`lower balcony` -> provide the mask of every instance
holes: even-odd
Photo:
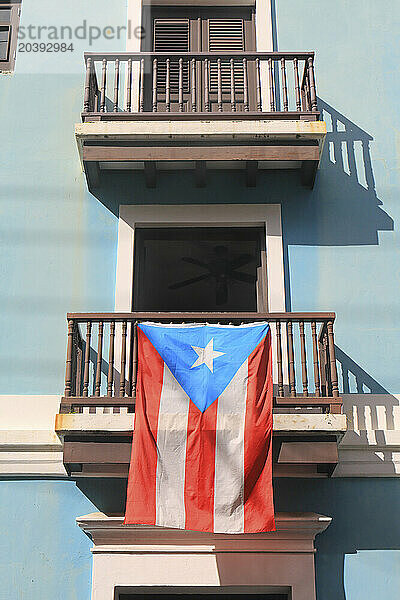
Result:
[[[75,476],[103,476],[126,477],[129,465],[134,416],[137,363],[136,325],[144,321],[175,323],[200,322],[228,324],[268,321],[271,327],[273,344],[274,397],[273,401],[274,435],[274,477],[292,476],[325,477],[330,475],[337,463],[337,442],[346,430],[346,418],[342,413],[342,401],[339,395],[334,344],[334,313],[137,313],[68,314],[68,338],[65,393],[56,420],[56,430],[64,443],[64,463],[69,473]]]

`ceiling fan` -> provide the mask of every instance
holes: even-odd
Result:
[[[257,278],[253,275],[236,270],[254,261],[254,257],[249,254],[242,254],[235,258],[229,259],[229,252],[228,248],[221,245],[213,247],[214,257],[208,262],[204,262],[200,260],[189,257],[183,257],[182,261],[201,267],[207,271],[199,276],[175,283],[169,286],[169,289],[176,290],[204,280],[214,279],[216,284],[216,305],[224,305],[228,300],[228,282],[233,280],[243,282],[250,284],[254,284]]]

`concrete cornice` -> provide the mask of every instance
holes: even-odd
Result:
[[[139,553],[148,552],[176,553],[229,552],[275,552],[288,549],[288,544],[293,552],[313,551],[313,541],[316,535],[328,528],[332,518],[314,513],[277,513],[276,518],[276,532],[266,532],[254,534],[215,534],[151,526],[135,525],[123,525],[123,517],[119,516],[110,517],[102,513],[93,513],[76,518],[77,523],[92,539],[94,543],[93,552],[103,552],[118,551]]]

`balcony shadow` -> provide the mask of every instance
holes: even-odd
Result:
[[[288,266],[288,248],[294,245],[329,246],[379,245],[378,231],[394,231],[394,220],[383,210],[383,204],[377,195],[371,152],[372,136],[335,109],[322,99],[318,97],[318,105],[322,119],[327,123],[327,134],[313,192],[300,188],[296,194],[291,194],[282,206],[283,216],[286,279],[287,309],[291,307]],[[299,227],[300,221],[304,226]]]
[[[126,494],[127,482],[126,478],[82,478],[77,478],[75,483],[77,487],[93,504],[99,512],[103,512],[109,516],[119,515],[124,514],[125,510]]]
[[[206,188],[196,188],[192,171],[165,171],[158,174],[156,189],[146,189],[144,175],[141,171],[101,171],[99,186],[90,192],[118,217],[120,204],[198,204],[221,203],[282,203],[285,248],[292,245],[331,246],[378,245],[378,231],[394,231],[394,220],[384,211],[382,202],[377,195],[370,148],[373,137],[319,97],[318,106],[327,125],[328,131],[313,191],[301,186],[298,172],[293,170],[285,171],[259,171],[257,188],[246,188],[243,171],[208,171]]]
[[[383,434],[384,430],[392,430],[396,429],[395,418],[395,407],[399,407],[399,400],[374,379],[343,351],[335,345],[335,352],[338,365],[338,375],[340,392],[343,397],[343,406],[353,429],[359,432],[369,430],[375,431],[375,442],[381,445],[386,445]]]

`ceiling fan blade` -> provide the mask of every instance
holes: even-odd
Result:
[[[228,299],[228,287],[226,281],[217,284],[216,293],[216,303],[218,306],[221,305],[226,304],[226,303]]]
[[[182,261],[199,266],[206,268],[208,268],[208,265],[205,263],[199,260],[189,257],[182,257]]]
[[[244,282],[249,283],[255,283],[257,278],[254,275],[245,273],[237,272],[236,271],[230,274],[230,278],[235,280]]]
[[[238,257],[230,261],[230,265],[232,269],[236,269],[245,265],[253,261],[254,261],[254,256],[253,256],[249,254],[243,254]]]
[[[209,274],[203,274],[203,275],[193,278],[182,281],[168,286],[168,289],[173,290],[174,290],[193,284],[206,279],[210,278],[212,276]]]

